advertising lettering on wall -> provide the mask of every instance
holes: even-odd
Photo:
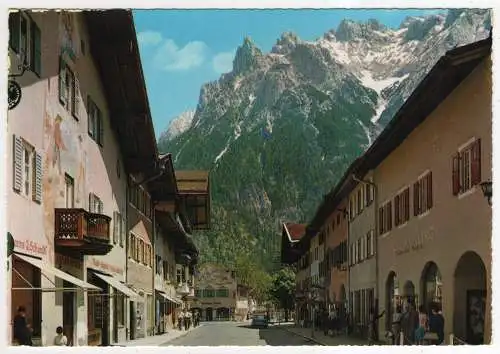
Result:
[[[28,240],[14,240],[15,245],[15,249],[20,251],[21,252],[25,252],[40,255],[47,255],[47,245],[41,245],[34,241]]]
[[[398,248],[395,248],[394,251],[395,255],[398,256],[423,249],[425,245],[433,239],[433,235],[431,231],[427,233],[423,234],[418,237],[415,239],[411,240],[407,240],[403,246]]]
[[[57,253],[55,253],[55,261],[57,265],[62,265],[71,267],[77,269],[81,270],[83,264],[80,260],[69,257],[68,256]]]
[[[123,269],[120,267],[107,263],[95,258],[92,258],[91,261],[92,266],[104,271],[108,271],[116,274],[123,275]]]

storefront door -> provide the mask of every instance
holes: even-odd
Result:
[[[74,318],[75,310],[75,293],[71,291],[65,292],[63,294],[63,332],[66,336],[68,340],[68,346],[74,346],[74,332],[75,316]],[[66,288],[72,288],[75,286],[64,280],[63,287]]]

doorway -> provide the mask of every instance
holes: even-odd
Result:
[[[114,308],[115,310],[113,314],[113,343],[118,343],[118,318],[116,308],[117,310],[117,302],[120,301],[121,301],[120,294],[117,294],[116,290],[115,290],[113,299],[114,303]]]
[[[213,321],[213,310],[210,306],[209,308],[206,308],[206,321]]]
[[[63,329],[63,332],[66,336],[68,340],[68,346],[73,346],[74,340],[74,333],[75,315],[74,317],[75,309],[75,293],[72,291],[63,291],[63,321],[62,325]],[[72,288],[75,286],[70,283],[66,281],[63,281],[63,288]]]
[[[136,325],[135,306],[135,302],[130,302],[129,311],[129,316],[130,322],[129,326],[130,330],[130,340],[132,340],[136,338],[136,330],[135,332]]]
[[[457,264],[454,275],[454,301],[453,324],[453,331],[454,335],[472,345],[488,344],[488,340],[489,334],[485,333],[486,317],[490,316],[486,311],[487,283],[488,279],[485,265],[480,256],[476,253],[472,251],[468,251],[461,256]]]

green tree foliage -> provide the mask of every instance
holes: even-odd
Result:
[[[288,321],[289,315],[289,311],[293,309],[294,305],[295,285],[295,271],[290,267],[284,267],[273,275],[272,283],[270,289],[270,296],[279,307],[285,310],[285,321]]]
[[[272,279],[262,266],[257,263],[254,258],[251,258],[248,254],[239,256],[236,260],[235,266],[236,276],[239,283],[248,287],[251,295],[256,301],[261,302],[268,300],[269,289],[270,289]]]

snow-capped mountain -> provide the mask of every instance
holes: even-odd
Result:
[[[189,110],[182,113],[176,117],[171,120],[167,130],[160,135],[160,140],[164,140],[168,141],[173,139],[186,131],[191,127],[195,112],[194,110]]]
[[[263,262],[271,256],[270,235],[275,235],[281,221],[308,222],[324,194],[333,187],[348,165],[368,147],[431,68],[448,49],[488,37],[492,14],[487,10],[459,10],[450,10],[445,14],[406,18],[397,29],[387,28],[376,20],[364,22],[344,21],[315,41],[304,41],[292,33],[283,33],[269,53],[263,53],[249,38],[245,38],[235,55],[232,72],[223,75],[216,81],[203,85],[190,129],[172,139],[160,139],[160,149],[173,154],[177,168],[202,168],[212,170],[213,212],[218,221],[216,228],[210,235],[197,238],[206,251],[217,259],[229,259],[240,252],[255,252],[256,246],[263,255]],[[212,247],[222,241],[230,251],[222,255]]]

